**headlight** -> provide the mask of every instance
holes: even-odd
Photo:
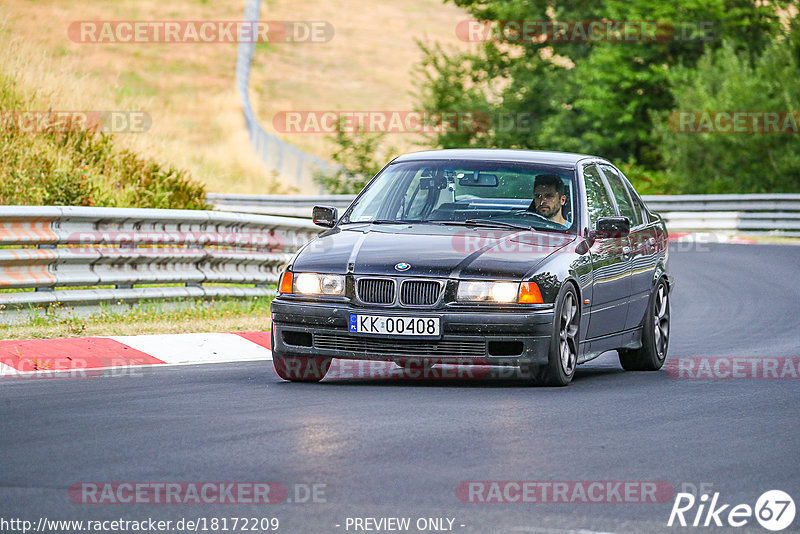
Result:
[[[458,284],[457,300],[467,302],[484,302],[534,304],[539,304],[543,303],[541,292],[535,282],[514,283],[510,282],[489,282],[463,281]]]
[[[490,302],[507,303],[516,302],[519,289],[519,283],[505,282],[459,282],[457,293],[457,301]]]
[[[282,275],[280,286],[280,293],[288,293],[308,295],[319,295],[342,296],[345,292],[345,277],[342,275],[318,274],[314,273],[293,273],[287,272]]]

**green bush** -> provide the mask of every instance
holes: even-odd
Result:
[[[22,131],[11,115],[0,121],[0,205],[57,205],[197,209],[207,209],[205,189],[202,185],[190,179],[186,171],[152,161],[125,149],[116,148],[111,135],[73,125],[33,132]],[[3,76],[0,80],[0,111],[6,110],[12,112],[41,108],[15,92],[11,78]]]
[[[653,170],[637,164],[630,162],[626,164],[620,164],[619,167],[634,186],[639,194],[644,195],[678,194],[673,184],[673,180],[670,174],[663,170]]]

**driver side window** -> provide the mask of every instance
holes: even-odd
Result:
[[[615,208],[608,192],[597,168],[595,165],[589,165],[584,168],[584,181],[586,189],[587,200],[589,216],[592,230],[596,229],[596,223],[599,218],[616,216]]]

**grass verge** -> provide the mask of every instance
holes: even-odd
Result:
[[[229,332],[240,331],[261,331],[270,329],[270,304],[273,297],[256,297],[247,299],[219,299],[173,302],[143,302],[124,309],[116,309],[112,306],[103,306],[85,314],[74,313],[61,307],[31,308],[26,321],[16,324],[5,324],[3,320],[4,311],[0,309],[0,339],[26,339],[126,335]]]
[[[792,245],[796,246],[800,245],[800,237],[789,237],[777,235],[759,234],[739,234],[734,237],[746,239],[749,239],[761,244],[773,244]]]

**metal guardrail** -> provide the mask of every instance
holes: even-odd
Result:
[[[733,211],[740,212],[763,211],[800,211],[800,194],[742,194],[738,195],[726,194],[718,194],[714,195],[646,195],[642,197],[651,209],[658,212],[677,211]]]
[[[0,206],[0,289],[13,291],[0,292],[0,303],[8,308],[29,305],[40,306],[56,302],[70,305],[185,297],[256,296],[274,294],[268,285],[277,283],[281,268],[300,246],[318,234],[320,229],[308,221],[270,216],[204,211],[114,208],[14,206]],[[93,289],[69,288],[111,286]],[[249,287],[236,284],[254,284]],[[135,287],[157,285],[161,287]],[[20,291],[32,288],[36,291]]]
[[[209,193],[206,198],[215,208],[223,211],[265,214],[310,219],[312,215],[312,208],[316,205],[324,205],[337,207],[341,211],[348,207],[356,195],[322,195],[314,196],[225,194]]]
[[[706,195],[644,196],[645,201],[651,209],[662,214],[670,230],[679,231],[700,231],[723,232],[741,234],[763,234],[790,237],[800,237],[800,194],[758,194],[720,195]]]
[[[303,151],[295,145],[285,142],[275,135],[267,132],[260,123],[253,112],[249,95],[250,70],[255,52],[255,41],[242,41],[238,46],[236,69],[236,82],[250,139],[252,146],[266,167],[284,177],[294,176],[296,185],[311,184],[315,171],[331,172],[337,168],[335,166],[318,157]],[[243,18],[244,22],[257,22],[260,18],[261,0],[247,0]]]
[[[772,234],[791,237],[800,237],[800,194],[745,194],[741,195],[647,195],[643,197],[650,209],[659,213],[664,217],[669,229],[676,232],[690,232],[697,231],[751,234]],[[293,217],[310,218],[313,205],[329,205],[344,209],[353,201],[355,195],[328,195],[308,196],[208,194],[208,200],[218,209],[241,212],[280,215]]]

